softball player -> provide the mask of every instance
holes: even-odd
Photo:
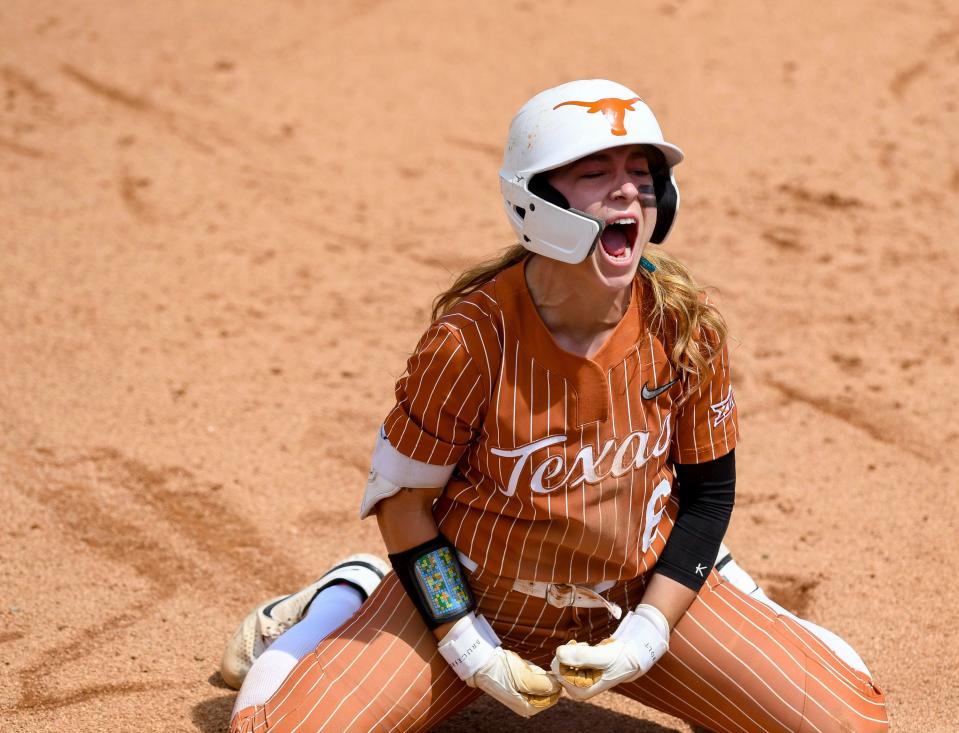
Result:
[[[611,81],[585,79],[543,91],[522,107],[511,124],[500,181],[507,216],[522,242],[499,259],[465,272],[435,303],[434,322],[421,339],[396,387],[396,401],[377,438],[360,515],[376,515],[394,572],[367,555],[349,559],[300,593],[262,605],[245,620],[224,656],[224,676],[243,685],[234,710],[231,731],[425,731],[485,693],[526,718],[552,706],[563,693],[582,701],[609,689],[713,731],[886,731],[885,700],[858,656],[842,640],[772,604],[720,546],[733,507],[738,414],[731,385],[725,323],[678,261],[645,245],[664,242],[676,216],[680,195],[672,172],[684,154],[664,139],[652,112],[634,92]],[[295,623],[263,652],[266,642]]]

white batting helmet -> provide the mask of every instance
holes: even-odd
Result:
[[[596,79],[573,81],[541,92],[525,103],[512,120],[502,167],[499,174],[506,213],[522,244],[532,251],[567,263],[577,263],[587,258],[600,236],[605,223],[568,206],[551,186],[538,185],[533,179],[539,174],[608,148],[639,144],[658,150],[662,157],[654,156],[649,160],[657,201],[657,223],[650,241],[661,244],[669,233],[679,205],[679,192],[671,169],[685,157],[680,149],[664,140],[661,130],[651,110],[633,91],[616,82]]]

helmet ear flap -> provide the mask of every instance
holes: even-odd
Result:
[[[657,204],[657,222],[649,241],[655,244],[661,244],[666,238],[672,227],[679,204],[679,193],[673,177],[672,170],[668,165],[664,153],[653,145],[647,145],[644,150],[652,177]]]
[[[650,239],[653,244],[661,244],[666,238],[673,224],[679,203],[679,195],[671,174],[666,170],[653,175],[653,180],[657,204],[657,216],[656,225]]]

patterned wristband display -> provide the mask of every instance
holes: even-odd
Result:
[[[441,534],[434,539],[401,553],[391,554],[389,558],[401,583],[431,629],[463,617],[475,608],[475,603],[469,586],[465,578],[454,548]]]

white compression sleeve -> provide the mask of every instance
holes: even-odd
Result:
[[[363,598],[359,591],[349,585],[337,584],[323,590],[311,603],[305,617],[275,640],[252,665],[237,696],[233,710],[234,715],[245,707],[264,704],[275,692],[300,660],[359,609],[363,602]]]

